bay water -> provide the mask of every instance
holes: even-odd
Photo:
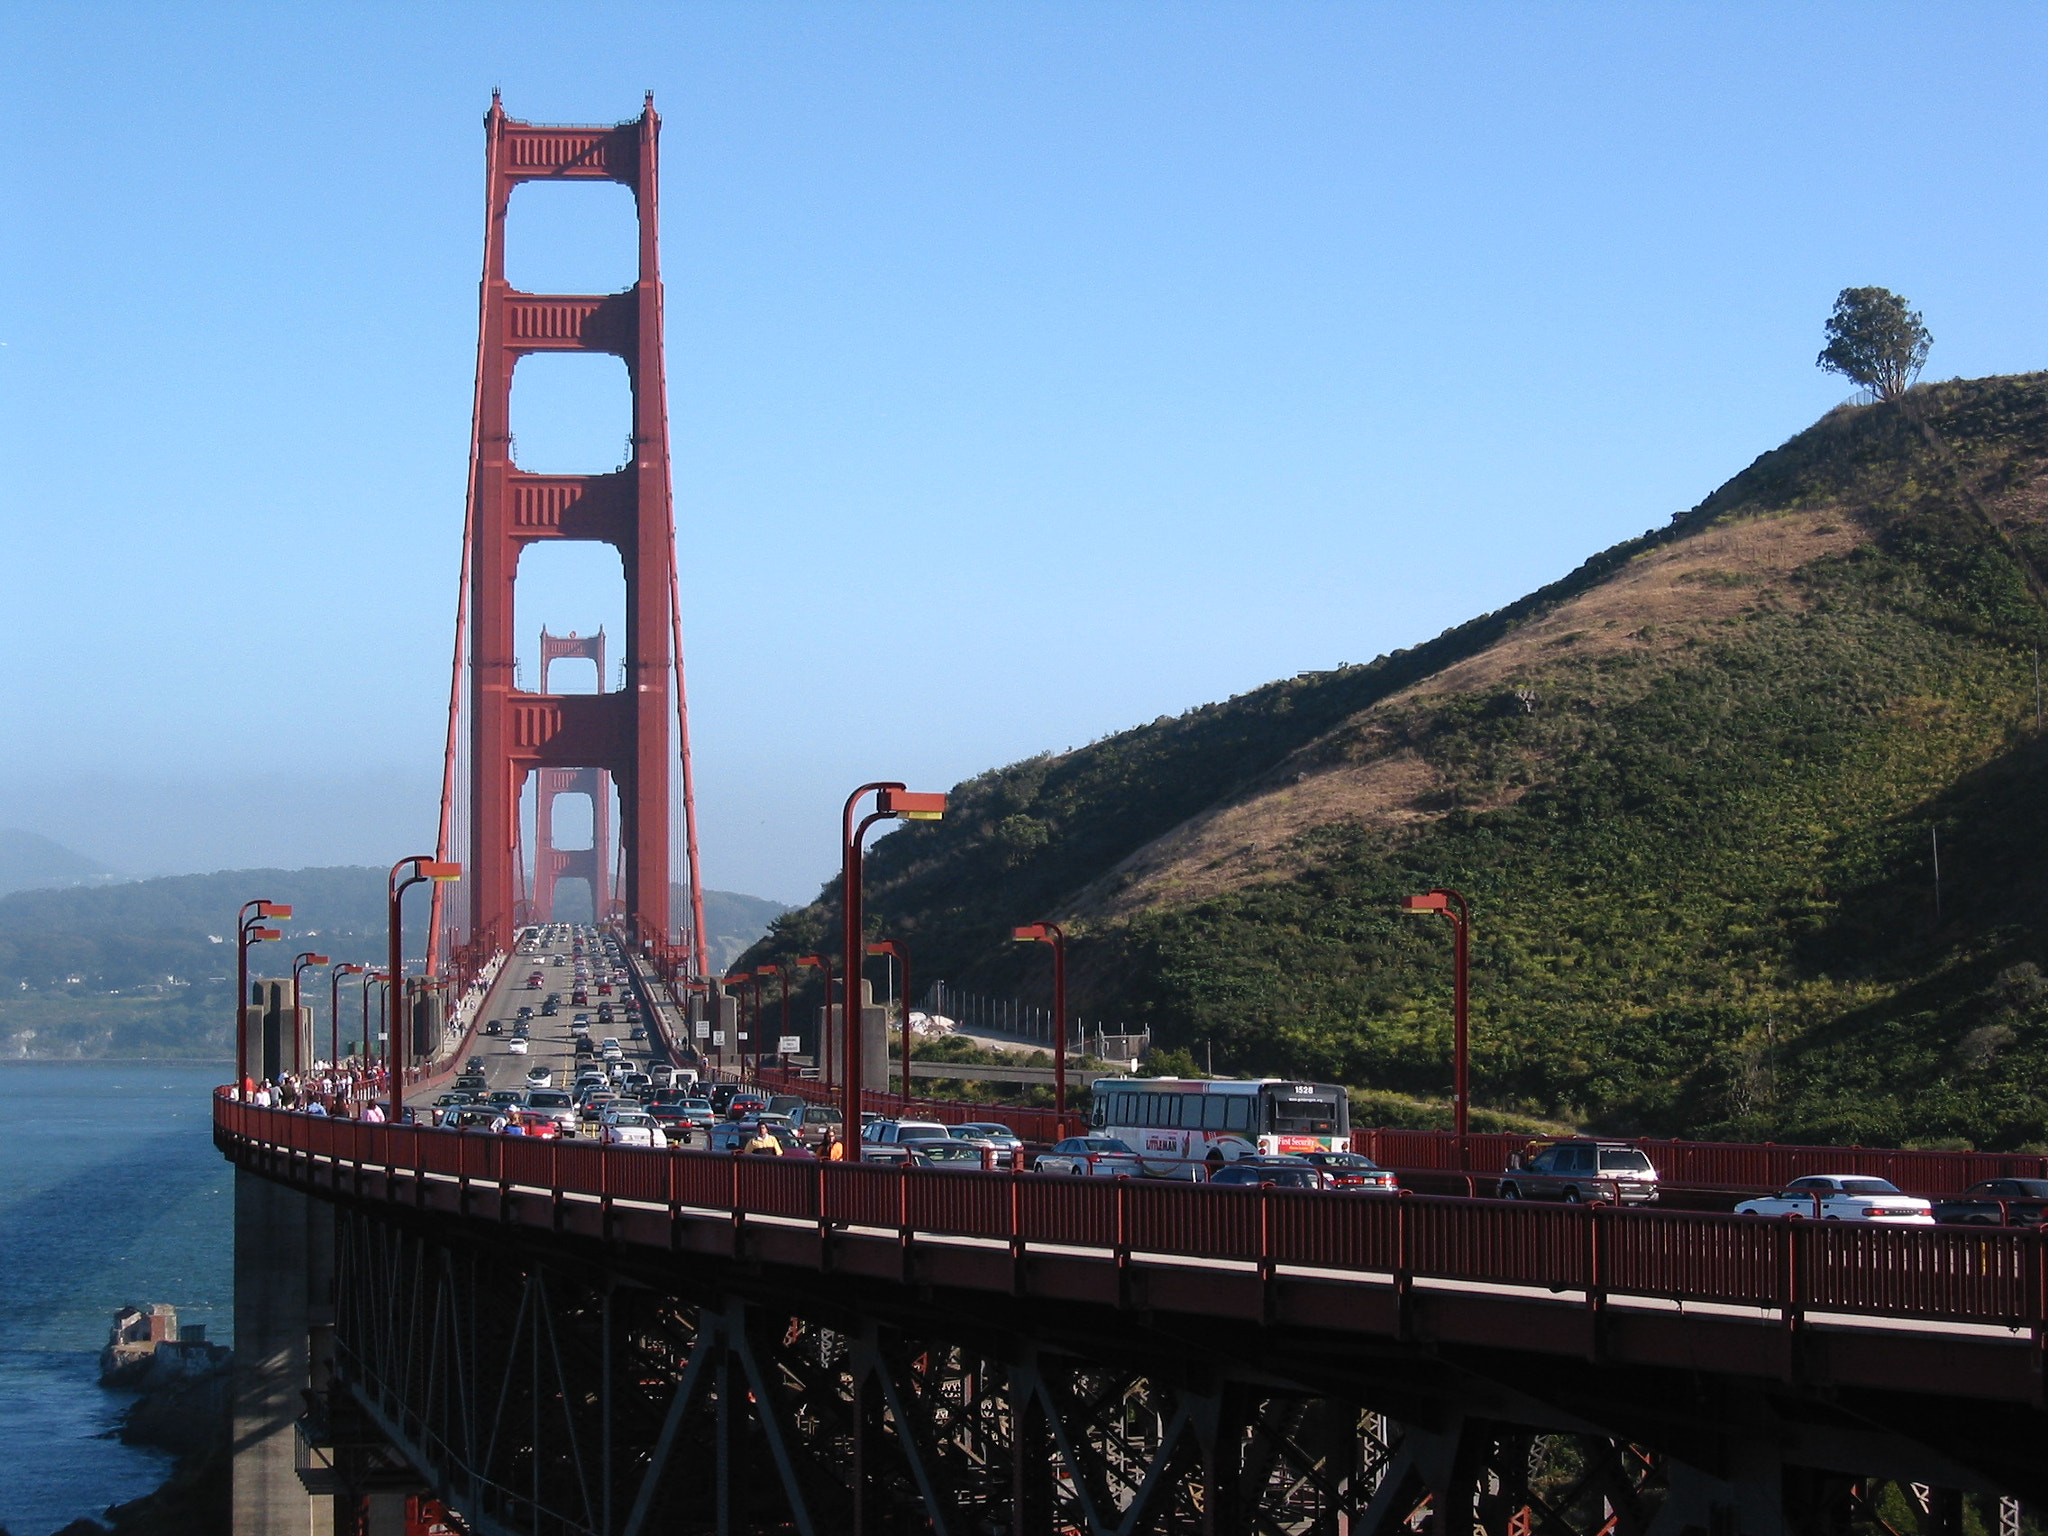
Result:
[[[232,1064],[113,1061],[51,1062],[0,1061],[0,1528],[14,1536],[40,1536],[154,1489],[170,1470],[170,1457],[112,1439],[115,1420],[133,1398],[97,1386],[97,1363],[114,1311],[124,1304],[171,1303],[183,1325],[205,1324],[211,1341],[232,1344],[232,1170],[211,1145],[210,1089],[233,1075]]]

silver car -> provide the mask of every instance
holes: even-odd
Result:
[[[1033,1167],[1036,1172],[1098,1177],[1139,1176],[1142,1170],[1142,1162],[1137,1152],[1119,1138],[1099,1136],[1065,1138],[1035,1159]]]

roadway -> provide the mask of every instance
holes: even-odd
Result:
[[[527,1073],[535,1066],[547,1067],[552,1087],[568,1090],[574,1086],[577,1062],[571,1025],[577,1012],[592,1014],[592,1035],[599,1039],[614,1033],[625,1043],[629,1027],[622,1019],[612,1026],[599,1026],[594,1020],[601,1000],[596,988],[601,965],[608,965],[594,930],[583,930],[590,967],[590,1005],[580,1006],[569,1003],[574,986],[574,937],[533,945],[531,953],[516,951],[505,959],[478,1015],[479,1029],[465,1055],[482,1059],[488,1090],[527,1090]],[[527,1052],[519,1053],[511,1049],[512,1031],[520,1006],[533,1007]],[[449,1088],[444,1081],[408,1095],[407,1104],[422,1110]],[[550,992],[561,994],[560,1011],[552,1018],[539,1013]],[[494,1038],[483,1033],[483,1026],[490,1020],[500,1021],[504,1033]],[[538,969],[544,978],[541,988],[529,988],[528,979]]]

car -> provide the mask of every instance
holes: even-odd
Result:
[[[521,1005],[517,1011],[517,1019],[529,1020],[535,1015],[535,1008],[530,1005]]]
[[[529,1040],[524,1036],[516,1036],[507,1041],[506,1048],[509,1054],[529,1054]]]
[[[659,1124],[642,1109],[614,1106],[600,1117],[598,1138],[603,1145],[666,1148],[668,1144],[666,1135]]]
[[[822,1150],[831,1140],[840,1135],[843,1124],[843,1116],[839,1108],[833,1105],[800,1102],[796,1107],[788,1112],[792,1131],[801,1143],[815,1150]]]
[[[624,1056],[622,1048],[615,1043],[601,1046],[598,1051],[600,1055],[606,1062],[623,1062]]]
[[[647,1105],[646,1112],[660,1124],[670,1137],[672,1146],[681,1138],[687,1137],[692,1127],[690,1114],[679,1100]]]
[[[503,1021],[494,1019],[487,1022],[484,1027],[483,1033],[488,1036],[500,1036],[503,1032]]]
[[[1961,1224],[2041,1228],[2044,1212],[2048,1212],[2048,1179],[2002,1178],[1980,1181],[1956,1196],[1933,1202],[1933,1214],[1938,1224]]]
[[[441,1122],[443,1128],[462,1130],[487,1129],[502,1115],[502,1109],[480,1105],[469,1105],[448,1111]]]
[[[1497,1188],[1498,1197],[1507,1200],[1559,1200],[1569,1203],[1647,1204],[1658,1199],[1657,1171],[1645,1153],[1628,1142],[1575,1138],[1535,1147],[1501,1175]]]
[[[552,1073],[545,1065],[536,1065],[528,1070],[525,1079],[529,1089],[552,1087]]]
[[[1115,1137],[1089,1136],[1065,1138],[1034,1159],[1033,1170],[1037,1172],[1099,1177],[1138,1176],[1143,1165],[1136,1151],[1123,1141]]]
[[[618,1103],[618,1095],[607,1092],[587,1093],[580,1099],[578,1107],[579,1120],[585,1123],[595,1123],[600,1121],[603,1115]]]
[[[699,1098],[681,1100],[676,1107],[682,1112],[689,1127],[693,1129],[707,1129],[716,1123],[716,1116],[707,1100]]]
[[[909,1150],[909,1165],[921,1168],[935,1168],[952,1171],[980,1171],[994,1166],[995,1148],[989,1143],[976,1144],[954,1138],[913,1144]]]
[[[559,1004],[553,1001],[548,1001],[542,1005],[540,1012],[542,1017],[556,1017],[559,1013]]]
[[[567,1134],[562,1126],[553,1116],[542,1113],[521,1111],[510,1116],[502,1128],[501,1134],[515,1134],[540,1139],[557,1139]]]
[[[785,1127],[772,1124],[764,1125],[751,1119],[743,1121],[728,1121],[715,1124],[708,1133],[709,1150],[718,1153],[743,1152],[763,1131],[776,1142],[782,1155],[801,1154],[807,1157],[811,1155]],[[763,1152],[756,1155],[771,1155]]]
[[[1359,1154],[1324,1150],[1299,1154],[1303,1159],[1313,1164],[1321,1171],[1328,1187],[1362,1193],[1398,1193],[1398,1182],[1394,1174]]]
[[[646,1032],[643,1027],[635,1026],[629,1032],[629,1038],[633,1041],[644,1041],[646,1038]]]
[[[573,1134],[577,1121],[576,1103],[569,1091],[560,1089],[538,1088],[529,1091],[526,1097],[526,1108],[533,1113],[544,1114],[553,1119],[565,1134]]]
[[[457,1077],[454,1085],[457,1091],[468,1092],[474,1094],[484,1092],[487,1087],[487,1079],[482,1072],[467,1072]]]
[[[1889,1180],[1865,1175],[1812,1175],[1793,1180],[1782,1191],[1770,1196],[1745,1201],[1735,1206],[1736,1215],[1771,1216],[1829,1220],[1853,1220],[1899,1225],[1935,1225],[1931,1201],[1903,1194]]]
[[[492,1090],[482,1102],[502,1108],[521,1105],[524,1101],[524,1094],[521,1090],[505,1089]]]
[[[1263,1186],[1320,1190],[1331,1187],[1320,1169],[1305,1157],[1292,1155],[1244,1157],[1210,1171],[1208,1184],[1222,1186]]]
[[[643,1072],[628,1071],[623,1078],[623,1085],[638,1096],[653,1092],[653,1080]]]

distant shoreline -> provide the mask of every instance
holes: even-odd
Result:
[[[60,1056],[0,1056],[0,1066],[65,1064],[70,1065],[102,1064],[117,1065],[164,1065],[233,1066],[231,1058],[98,1056],[92,1057]]]

